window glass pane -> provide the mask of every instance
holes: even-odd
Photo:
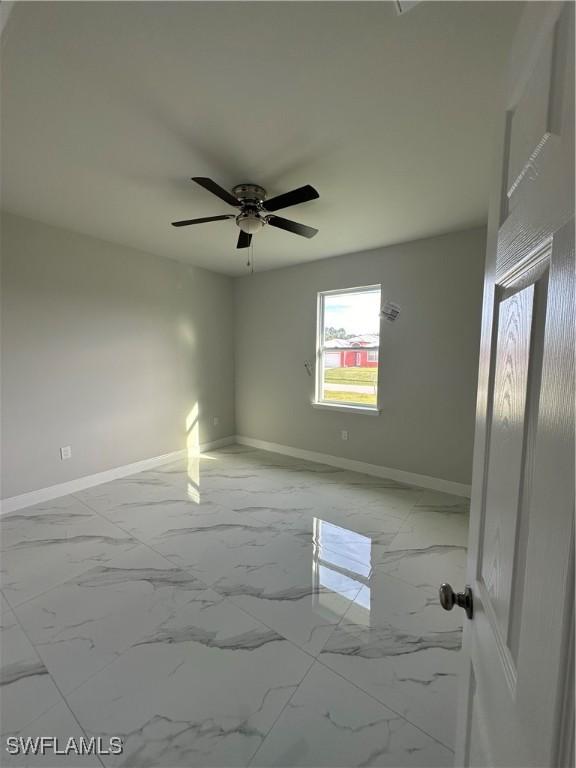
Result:
[[[380,298],[380,290],[370,290],[361,292],[337,294],[328,294],[324,296],[324,320],[323,339],[324,343],[330,340],[335,339],[346,341],[356,336],[363,336],[367,335],[376,337],[376,343],[370,346],[378,346]]]
[[[329,349],[323,352],[323,364],[322,399],[329,402],[339,402],[376,407],[377,403],[377,363],[367,363],[367,352],[357,353],[353,351],[343,350],[334,351]],[[362,354],[361,362],[357,362],[356,354]]]
[[[378,366],[380,289],[369,289],[352,293],[324,294],[323,324],[320,333],[322,374],[319,383],[321,391],[318,395],[319,399],[324,401],[377,407],[377,384]]]

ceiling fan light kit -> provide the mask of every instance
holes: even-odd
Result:
[[[229,214],[172,222],[172,226],[179,227],[222,220],[235,219],[240,231],[236,248],[245,248],[250,246],[252,237],[268,225],[308,238],[312,237],[319,231],[311,227],[274,215],[270,215],[271,212],[319,198],[319,194],[312,186],[307,185],[267,200],[265,189],[259,185],[247,183],[237,185],[229,192],[207,177],[193,177],[192,180],[230,205],[240,209],[239,214]]]
[[[244,232],[251,235],[258,233],[262,229],[266,222],[266,221],[257,214],[244,213],[246,214],[240,214],[236,217],[236,221],[240,229]]]

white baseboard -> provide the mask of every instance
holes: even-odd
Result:
[[[471,486],[451,481],[372,464],[322,453],[292,447],[237,435],[236,442],[240,444],[249,446],[263,450],[282,454],[357,472],[374,476],[390,479],[407,484],[469,498],[471,493]]]
[[[69,481],[4,499],[0,503],[0,515],[4,515],[33,505],[78,492],[78,491],[117,479],[155,468],[164,464],[170,463],[186,457],[187,453],[186,449],[176,451],[125,465],[91,475],[85,476]],[[235,442],[235,436],[230,436],[199,445],[201,453],[231,444]]]
[[[230,436],[201,444],[200,449],[202,453],[232,444],[237,443],[268,451],[286,455],[374,476],[387,478],[408,484],[461,496],[469,497],[471,488],[467,485],[441,479],[321,453],[292,447],[242,436]],[[77,492],[81,490],[157,467],[186,457],[187,453],[184,449],[118,467],[98,473],[15,496],[0,501],[0,516],[40,503]]]
[[[200,449],[201,453],[205,453],[209,451],[222,447],[236,443],[236,436],[228,436],[213,441],[201,444]]]

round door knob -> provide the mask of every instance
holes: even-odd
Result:
[[[473,615],[473,598],[471,588],[467,585],[463,593],[455,593],[451,585],[447,583],[443,583],[439,589],[439,597],[441,606],[446,610],[451,611],[455,604],[464,609],[468,619],[472,619]]]

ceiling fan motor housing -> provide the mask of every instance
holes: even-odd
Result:
[[[249,183],[243,183],[235,186],[232,191],[235,197],[236,197],[244,203],[259,205],[266,199],[266,190],[262,187],[258,185]]]
[[[244,232],[251,235],[258,233],[266,223],[266,219],[261,214],[261,204],[266,198],[266,190],[260,186],[255,184],[246,183],[235,186],[232,191],[235,196],[242,202],[242,211],[236,218],[236,222],[240,229]]]

